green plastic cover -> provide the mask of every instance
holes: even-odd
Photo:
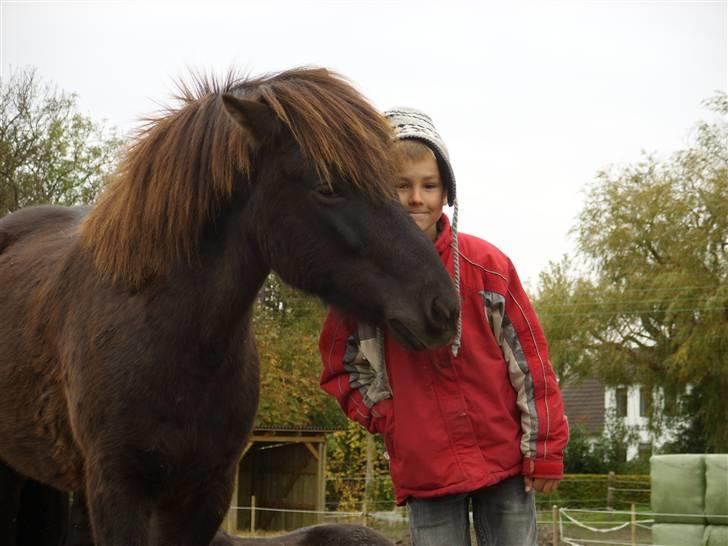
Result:
[[[705,508],[706,519],[709,524],[717,524],[728,525],[728,454],[710,454],[705,456],[706,470],[706,485]],[[728,540],[724,543],[728,545]]]
[[[675,524],[655,523],[652,527],[652,544],[655,546],[704,546],[704,537],[706,526],[693,524]]]
[[[705,456],[701,454],[676,454],[674,455],[658,455],[651,457],[651,504],[652,510],[655,514],[655,521],[659,523],[681,523],[704,524],[705,474]]]
[[[707,525],[705,533],[705,546],[724,546],[728,545],[728,525]]]

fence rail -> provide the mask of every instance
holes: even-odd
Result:
[[[677,517],[694,517],[694,514],[661,513],[642,510],[638,511],[636,505],[632,504],[630,510],[571,508],[552,506],[550,510],[539,511],[537,522],[540,529],[541,546],[577,546],[600,545],[627,546],[661,546],[652,542],[651,529],[656,517],[662,516]],[[334,522],[338,521],[359,522],[381,531],[394,526],[401,535],[407,533],[408,519],[406,509],[399,508],[389,511],[335,511],[251,506],[232,506],[231,511],[250,511],[252,515],[258,512],[286,512],[318,515],[321,522]],[[255,521],[255,515],[250,520]]]

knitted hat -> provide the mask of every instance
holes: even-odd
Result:
[[[456,183],[448,152],[444,142],[437,131],[430,117],[426,114],[413,108],[399,107],[383,112],[392,126],[397,140],[411,139],[420,141],[429,147],[433,152],[436,158],[440,175],[447,191],[448,205],[454,206],[453,217],[451,224],[451,246],[453,250],[454,282],[457,293],[460,299],[460,275],[459,252],[457,235],[458,207],[456,196]],[[457,320],[457,331],[451,347],[452,354],[457,357],[462,340],[462,332],[461,313]]]
[[[444,142],[437,131],[431,119],[427,114],[412,108],[398,107],[383,113],[394,129],[396,140],[412,139],[420,141],[429,147],[434,153],[443,182],[447,192],[449,206],[453,206],[456,198],[456,186],[454,174],[449,158],[449,154]]]

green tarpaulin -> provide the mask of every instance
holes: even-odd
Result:
[[[711,454],[705,456],[706,475],[705,513],[708,524],[717,524],[728,525],[728,454]],[[724,544],[728,545],[728,539]]]
[[[655,523],[652,528],[652,543],[656,546],[704,546],[704,535],[706,526],[702,525],[684,524],[665,524]]]
[[[728,526],[724,525],[707,525],[704,538],[705,546],[724,546],[728,545]]]
[[[651,501],[652,511],[656,513],[655,521],[659,523],[690,523],[701,524],[705,523],[704,515],[705,487],[705,457],[701,454],[682,454],[680,455],[656,455],[651,458]]]

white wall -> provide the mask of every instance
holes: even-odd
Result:
[[[627,426],[637,431],[639,435],[639,442],[628,446],[628,452],[627,456],[628,460],[635,458],[639,452],[639,444],[648,444],[652,446],[652,450],[654,451],[673,438],[673,432],[670,430],[663,430],[660,434],[656,434],[649,429],[649,416],[640,416],[640,392],[642,387],[638,385],[627,386],[627,408],[626,416],[622,417]],[[605,388],[605,411],[608,413],[617,409],[617,388],[611,387]],[[662,396],[656,396],[652,392],[652,404],[656,411],[660,411]]]

